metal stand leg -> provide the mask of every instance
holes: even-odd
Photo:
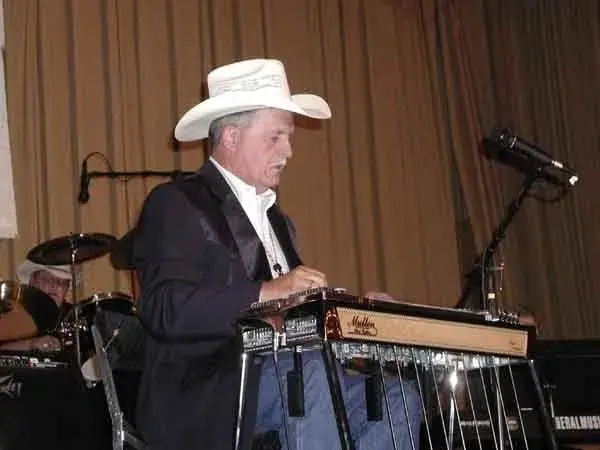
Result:
[[[454,400],[450,398],[449,424],[448,425],[448,436],[447,440],[448,442],[449,448],[453,449],[454,447],[454,436],[455,432],[454,428],[456,419],[455,418],[455,407]]]
[[[505,424],[503,415],[502,410],[502,401],[499,386],[495,386],[495,394],[496,416],[497,421],[498,441],[498,450],[504,450],[506,442],[505,433]],[[506,431],[508,437],[508,431]]]
[[[528,362],[537,397],[542,421],[545,433],[546,434],[547,448],[553,450],[558,450],[558,446],[552,422],[545,402],[541,383],[537,374],[533,360],[529,360]]]
[[[331,346],[330,342],[324,342],[322,349],[322,358],[324,363],[328,381],[334,413],[336,418],[340,440],[342,450],[354,450],[354,445],[351,438],[348,420],[344,404],[338,371],[336,369],[336,361]]]
[[[238,405],[237,419],[236,424],[235,445],[234,450],[240,450],[240,445],[243,416],[246,392],[246,388],[249,369],[249,357],[248,353],[243,352],[241,356],[241,372]]]

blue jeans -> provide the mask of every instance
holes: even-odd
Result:
[[[263,363],[260,380],[257,415],[256,434],[277,429],[284,450],[337,450],[341,448],[326,375],[320,352],[313,351],[302,353],[303,365],[305,415],[301,417],[289,417],[287,410],[287,372],[292,369],[293,363],[290,352],[279,353],[279,369],[283,391],[283,403],[276,376],[273,357],[266,357]],[[349,375],[338,365],[342,391],[351,434],[356,450],[388,450],[393,448],[392,437],[384,403],[383,408],[383,419],[379,421],[368,421],[365,400],[365,375]],[[412,449],[407,424],[400,383],[397,378],[386,378],[386,386],[398,449]],[[411,428],[416,450],[419,448],[419,432],[422,419],[422,410],[418,391],[412,383],[404,382],[404,388],[409,416],[408,424]],[[288,438],[286,443],[286,431],[284,425],[284,411],[288,422]]]

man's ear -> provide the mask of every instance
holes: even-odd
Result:
[[[238,127],[233,126],[225,126],[222,131],[221,140],[222,145],[230,151],[234,151],[237,147],[239,141],[240,131]]]

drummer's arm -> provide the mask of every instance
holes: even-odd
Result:
[[[34,337],[0,343],[0,350],[6,350],[29,351],[35,350],[50,351],[55,351],[60,349],[60,341],[55,337],[48,335]]]
[[[23,339],[14,341],[10,341],[2,343],[0,343],[0,349],[5,350],[19,350],[28,351],[33,349],[33,342],[34,338],[29,338],[27,339]]]

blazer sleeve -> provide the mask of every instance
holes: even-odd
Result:
[[[249,279],[240,257],[235,250],[214,238],[214,233],[207,233],[206,215],[189,201],[183,193],[172,184],[165,184],[154,189],[148,197],[141,212],[134,248],[135,265],[140,277],[141,293],[139,316],[149,333],[159,340],[176,341],[192,341],[230,337],[236,334],[235,322],[241,310],[259,297],[261,282]]]

